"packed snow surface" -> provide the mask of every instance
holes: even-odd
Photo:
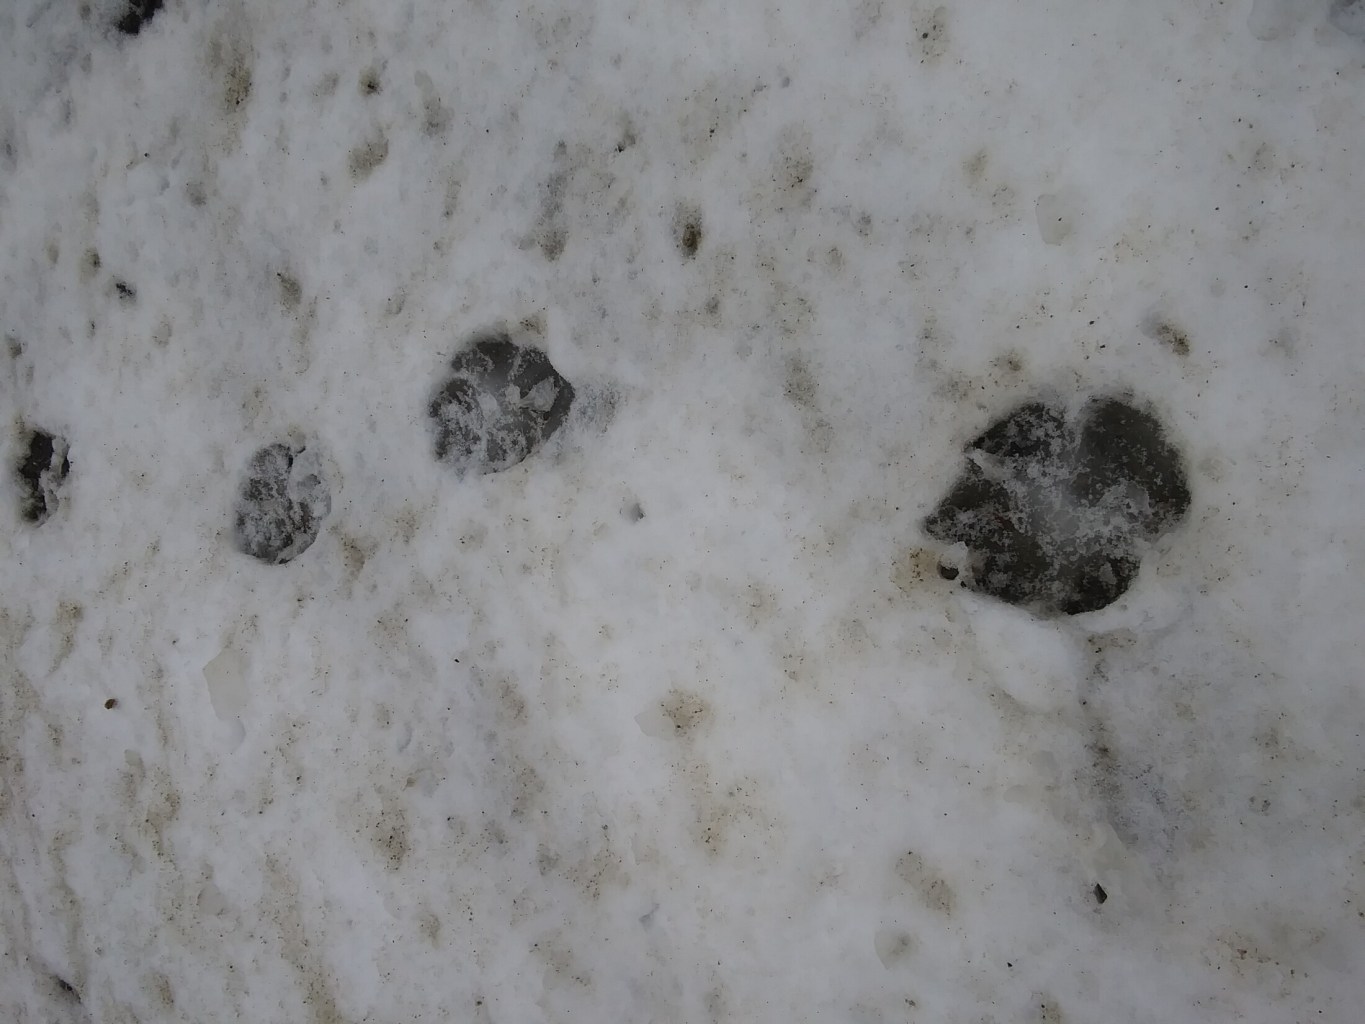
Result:
[[[0,1017],[15,1024],[692,1022],[1356,1024],[1365,999],[1365,359],[1365,14],[1358,0],[1075,0],[501,3],[422,0],[11,0],[0,11]]]

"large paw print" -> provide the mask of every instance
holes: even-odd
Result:
[[[493,473],[513,467],[537,450],[564,422],[574,398],[574,387],[556,371],[544,351],[514,343],[505,333],[481,336],[452,359],[451,374],[431,401],[428,411],[434,427],[435,457],[462,473]]]
[[[927,534],[944,543],[965,545],[968,554],[963,583],[971,589],[1044,614],[1077,614],[1104,608],[1126,592],[1137,576],[1143,546],[1179,522],[1190,508],[1190,495],[1182,460],[1153,415],[1114,398],[1094,398],[1070,421],[1060,408],[1041,402],[1026,403],[999,420],[967,446],[968,467],[924,523]]]
[[[302,554],[317,538],[323,520],[330,511],[331,499],[320,458],[314,450],[282,443],[273,443],[256,451],[249,461],[235,508],[235,541],[240,551],[269,564],[284,564]]]

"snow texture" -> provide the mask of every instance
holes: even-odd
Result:
[[[0,1019],[24,1024],[542,1022],[1355,1022],[1365,999],[1365,706],[1360,621],[1365,608],[1365,288],[1365,54],[1354,4],[1323,0],[641,3],[10,0],[0,13],[0,866]],[[965,472],[982,474],[1014,532],[962,536],[933,518]],[[1043,548],[1024,600],[979,581],[1002,538]],[[1163,469],[1154,477],[1088,431],[1109,400]],[[1069,581],[1100,578],[1098,598],[1067,607]],[[479,361],[479,341],[505,336],[520,354]],[[1025,407],[1047,428],[991,434]]]

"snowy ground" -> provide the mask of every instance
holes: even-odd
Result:
[[[1365,994],[1365,528],[1365,7],[1335,0],[579,4],[170,0],[134,34],[118,31],[125,0],[13,0],[0,10],[0,364],[5,481],[0,513],[0,1016],[11,1022],[1021,1022],[1356,1022]],[[1015,606],[971,589],[925,521],[979,455],[963,449],[1010,409],[1040,397],[1077,416],[1091,395],[1127,395],[1159,421],[1184,462],[1190,505],[1173,528],[1138,537],[1141,571],[1117,602],[1079,616]],[[540,447],[497,473],[462,472],[448,452],[453,360],[496,331],[546,355],[569,389],[482,390],[476,415],[525,415]],[[247,514],[287,492],[298,499],[277,522]]]

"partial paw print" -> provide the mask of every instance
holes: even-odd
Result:
[[[925,532],[942,543],[966,547],[962,583],[974,591],[1045,614],[1079,614],[1104,608],[1122,596],[1136,579],[1144,546],[1181,522],[1192,502],[1182,459],[1154,415],[1113,397],[1093,398],[1071,419],[1062,408],[1041,401],[1024,404],[1000,419],[967,446],[968,465],[951,490],[925,521]]]
[[[1321,15],[1322,8],[1327,7],[1327,21],[1338,30],[1365,41],[1365,0],[1317,0],[1316,4],[1301,0],[1252,0],[1247,21],[1248,29],[1254,38],[1268,42],[1290,37],[1304,25],[1315,22]]]
[[[1329,14],[1329,20],[1339,30],[1365,42],[1365,0],[1333,0]]]
[[[507,333],[490,333],[476,337],[452,360],[450,373],[429,403],[428,412],[432,425],[435,457],[461,474],[481,475],[511,469],[535,452],[563,424],[574,401],[575,390],[540,349],[516,343]]]
[[[283,565],[299,556],[313,544],[331,507],[331,493],[321,458],[316,449],[288,443],[272,443],[257,450],[249,460],[235,506],[235,542],[238,550],[268,564]]]
[[[127,35],[138,35],[146,23],[150,21],[161,9],[163,5],[163,0],[124,0],[123,9],[116,23],[118,30]]]
[[[24,520],[38,526],[46,522],[57,507],[60,491],[66,481],[70,468],[66,439],[41,429],[24,429],[21,435],[21,453],[15,469],[20,491],[20,513]]]

